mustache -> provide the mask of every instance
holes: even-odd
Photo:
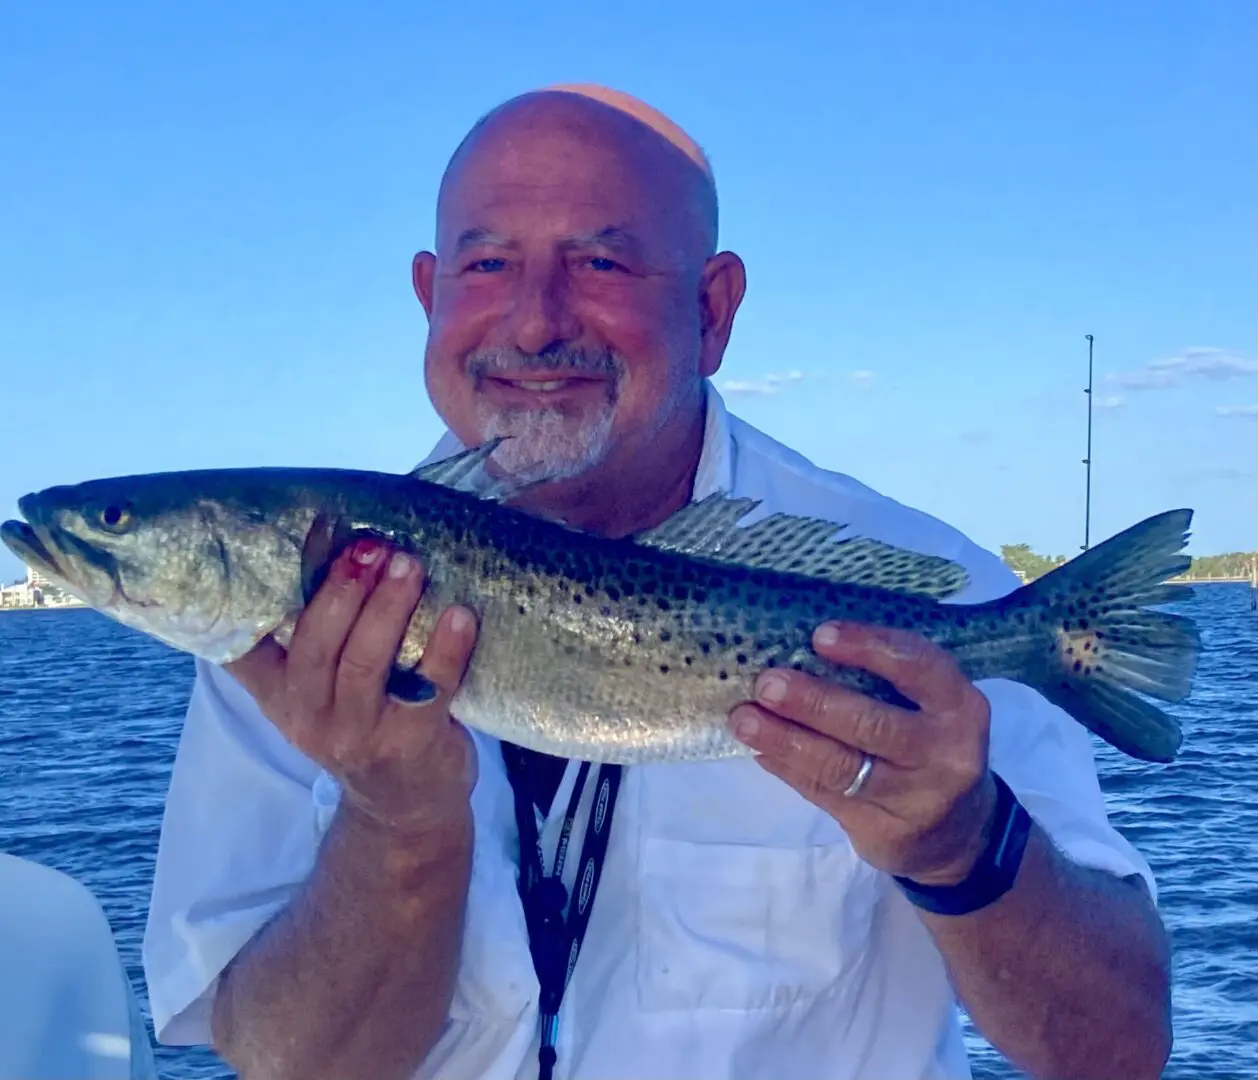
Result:
[[[479,350],[468,357],[465,367],[469,374],[477,379],[498,374],[518,374],[535,372],[585,374],[597,376],[611,376],[618,381],[626,369],[623,360],[610,349],[591,350],[579,346],[559,345],[533,354],[515,348],[497,347]]]

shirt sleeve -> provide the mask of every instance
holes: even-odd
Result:
[[[200,660],[175,760],[162,825],[142,955],[155,1032],[159,1042],[185,1045],[210,1042],[210,1012],[218,976],[242,947],[290,899],[311,870],[329,814],[319,803],[325,775],[315,763],[295,749],[263,715],[247,692],[224,671]]]
[[[1030,687],[1010,680],[995,679],[978,682],[991,707],[990,767],[1005,780],[1029,813],[1063,853],[1077,864],[1123,876],[1140,875],[1156,902],[1157,885],[1148,862],[1110,822],[1099,780],[1092,736],[1083,725]],[[985,551],[977,558],[966,559],[972,583],[957,599],[964,602],[986,601],[1005,595],[1020,585],[1016,576],[995,556]]]

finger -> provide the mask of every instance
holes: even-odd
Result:
[[[423,591],[423,570],[417,559],[408,553],[395,551],[389,559],[373,592],[363,605],[344,646],[336,671],[335,700],[349,715],[364,717],[364,722],[373,722],[378,716],[384,696],[384,690],[409,622]]]
[[[312,716],[326,709],[333,699],[339,661],[349,634],[380,571],[388,546],[375,538],[363,538],[354,542],[334,562],[325,581],[298,617],[288,649],[289,682],[299,712]]]
[[[979,693],[961,672],[952,657],[944,650],[922,635],[896,628],[831,622],[818,627],[813,638],[814,649],[824,658],[845,666],[860,668],[886,679],[902,694],[928,713],[935,715],[953,714],[975,706]]]
[[[731,715],[732,730],[737,737],[761,756],[761,763],[779,774],[788,773],[796,779],[789,782],[809,799],[833,800],[838,797],[855,797],[846,795],[856,779],[866,756],[858,749],[793,723],[757,706],[748,704],[738,707]],[[859,797],[875,801],[898,793],[900,772],[893,764],[875,757],[874,766],[860,786]]]
[[[837,741],[905,766],[918,764],[923,752],[924,727],[921,715],[876,700],[864,694],[826,682],[807,673],[774,669],[760,675],[755,686],[755,700],[776,714]]]
[[[467,607],[455,606],[444,612],[439,620],[427,645],[419,668],[421,673],[438,687],[443,701],[447,703],[457,690],[464,676],[476,642],[478,628],[475,614]]]
[[[250,651],[234,661],[224,663],[222,667],[230,675],[260,704],[271,701],[281,693],[284,682],[287,652],[269,635],[260,640]]]

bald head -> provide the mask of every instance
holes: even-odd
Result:
[[[438,202],[438,230],[443,203],[462,180],[469,165],[489,165],[525,154],[529,143],[568,141],[583,148],[588,158],[600,158],[609,171],[634,174],[640,185],[650,193],[663,212],[678,219],[702,259],[716,253],[719,224],[718,200],[711,164],[698,144],[668,117],[631,95],[595,85],[565,84],[518,96],[490,111],[475,124],[453,154],[443,176]]]

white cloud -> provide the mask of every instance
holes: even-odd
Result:
[[[1224,405],[1216,406],[1215,411],[1216,415],[1223,417],[1258,418],[1258,404],[1244,404],[1240,405]]]
[[[1095,408],[1103,410],[1112,410],[1120,408],[1125,404],[1125,398],[1121,395],[1110,395],[1095,398],[1094,403]]]
[[[760,396],[768,396],[777,394],[782,386],[801,381],[809,377],[803,372],[797,369],[786,373],[771,373],[758,380],[726,380],[722,387],[724,392],[731,395]]]
[[[1174,388],[1194,379],[1221,381],[1233,378],[1258,375],[1258,360],[1242,357],[1225,349],[1212,346],[1194,346],[1182,350],[1174,356],[1158,358],[1130,371],[1106,376],[1104,382],[1116,388],[1132,391],[1143,391]]]
[[[782,373],[771,373],[757,379],[743,380],[726,380],[721,386],[722,392],[734,396],[775,396],[786,387],[805,381],[825,381],[826,375],[822,371],[816,370],[807,372],[797,369]],[[876,379],[875,373],[868,370],[857,370],[849,373],[847,379],[853,387],[864,390],[872,388]]]

